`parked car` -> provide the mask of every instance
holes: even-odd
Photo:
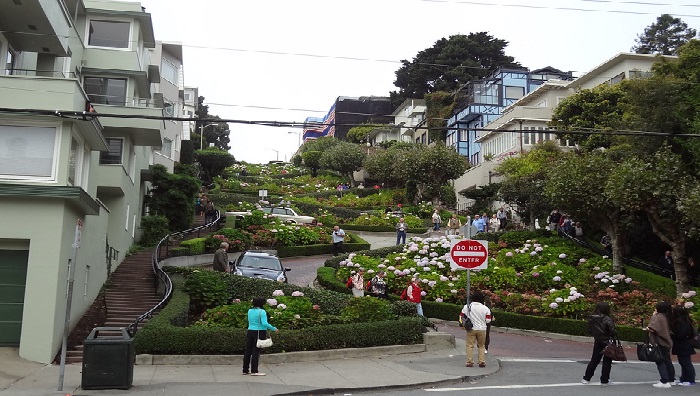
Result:
[[[265,252],[257,251],[246,251],[241,254],[235,262],[232,271],[234,274],[247,277],[265,279],[281,282],[288,283],[286,272],[292,269],[283,267],[279,258],[274,255]]]
[[[292,208],[284,207],[264,207],[259,209],[266,213],[278,218],[284,222],[288,222],[300,224],[316,224],[317,220],[311,216],[298,215]],[[241,219],[245,216],[250,215],[250,211],[246,212],[226,212],[226,216],[234,216],[237,218]]]

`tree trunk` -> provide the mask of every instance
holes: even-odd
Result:
[[[612,233],[608,233],[611,237],[612,250],[613,268],[613,272],[621,274],[625,274],[625,269],[623,259],[623,254],[626,238],[626,233],[622,227],[617,226],[613,225],[612,229]]]
[[[535,231],[535,224],[536,216],[533,210],[530,210],[529,213],[529,230],[534,231]]]
[[[676,281],[676,291],[677,297],[690,290],[690,285],[685,264],[686,262],[686,254],[685,250],[686,246],[687,238],[684,230],[679,227],[678,222],[672,222],[663,220],[670,217],[677,218],[674,216],[662,216],[657,212],[656,208],[644,208],[653,231],[662,241],[671,247],[672,254],[672,258],[674,262],[674,270]]]

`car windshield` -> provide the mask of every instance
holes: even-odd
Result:
[[[265,269],[276,270],[281,270],[281,265],[279,260],[275,257],[249,256],[244,256],[240,262],[239,266],[245,267]]]

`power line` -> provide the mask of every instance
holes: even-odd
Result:
[[[132,114],[133,115],[90,112],[84,111],[71,111],[31,109],[0,108],[0,113],[4,113],[43,116],[52,116],[87,121],[93,118],[146,119],[153,120],[219,123],[225,123],[255,125],[272,127],[299,128],[318,128],[332,126],[367,126],[367,124],[337,123],[317,123],[259,120],[222,119],[210,118],[193,118],[162,116],[156,116]],[[482,132],[515,133],[534,134],[538,133],[588,135],[602,134],[628,136],[682,137],[693,138],[700,138],[700,134],[677,134],[662,132],[627,130],[597,130],[592,128],[585,130],[557,130],[553,129],[543,130],[505,130],[489,128],[414,127],[415,129],[436,130],[446,130],[453,131],[464,130]],[[377,127],[401,128],[402,126],[391,124],[378,124]]]

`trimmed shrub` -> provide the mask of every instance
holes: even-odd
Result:
[[[140,244],[144,246],[154,246],[164,237],[169,234],[169,223],[167,217],[160,215],[150,215],[142,218],[140,229],[142,230]]]
[[[280,246],[276,247],[277,251],[277,256],[281,258],[287,257],[308,256],[314,255],[333,254],[333,248],[332,244],[317,244],[315,245],[293,246]],[[359,236],[347,233],[349,240],[348,242],[343,243],[343,249],[345,253],[364,251],[370,249],[371,245],[360,237]]]
[[[205,244],[206,238],[195,238],[179,242],[181,247],[185,247],[189,249],[190,254],[195,255],[200,254],[204,254],[206,250],[205,249]]]
[[[362,231],[379,232],[394,232],[396,231],[394,227],[383,226],[361,225],[347,224],[343,224],[343,229],[350,230]],[[410,228],[406,231],[409,233],[418,234],[424,234],[427,232],[427,228]]]

